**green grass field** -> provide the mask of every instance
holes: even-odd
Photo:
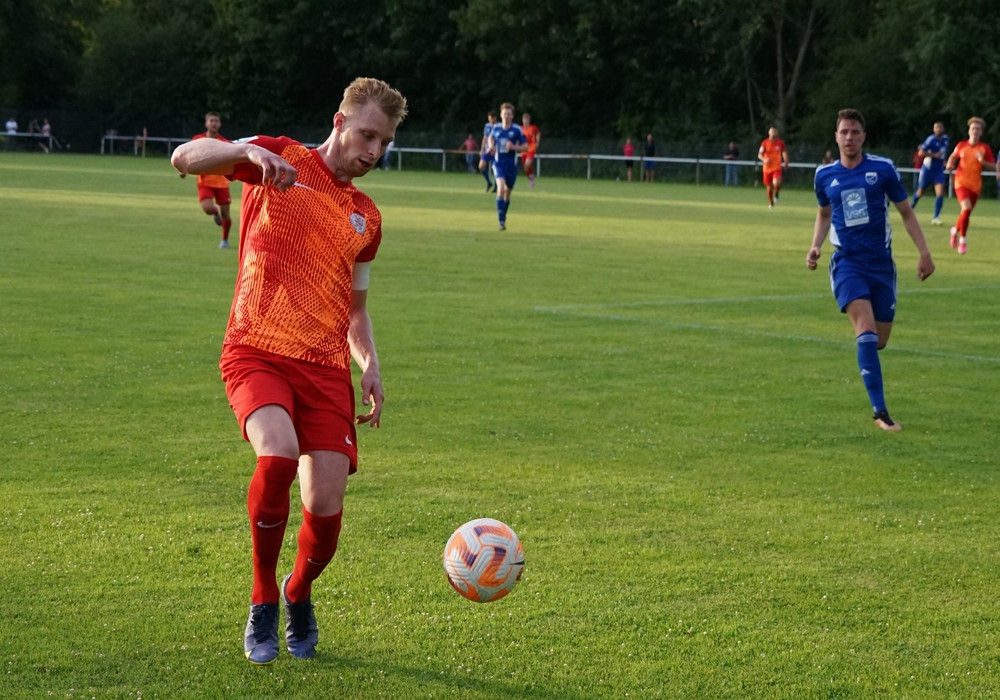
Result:
[[[0,591],[0,696],[5,698],[272,697],[303,698],[964,698],[1000,696],[1000,499],[997,395],[1000,391],[1000,208],[985,197],[973,216],[967,257],[948,249],[946,228],[928,228],[938,273],[921,285],[915,278],[916,252],[895,216],[900,303],[893,338],[882,356],[889,406],[903,433],[874,431],[848,322],[835,308],[825,273],[804,269],[816,204],[810,191],[786,190],[777,209],[768,212],[761,189],[542,178],[533,192],[518,184],[505,233],[496,231],[495,206],[476,176],[433,173],[374,173],[358,183],[383,208],[385,233],[369,295],[387,393],[382,430],[360,429],[361,468],[350,481],[340,551],[313,591],[322,636],[318,658],[302,663],[283,653],[272,668],[251,668],[240,646],[251,582],[245,495],[254,460],[229,410],[217,368],[238,253],[216,249],[218,230],[197,206],[193,180],[180,180],[163,159],[0,154]],[[521,535],[527,559],[523,580],[509,597],[487,606],[469,603],[451,591],[440,564],[443,545],[457,524],[486,515],[504,520]],[[291,570],[296,519],[292,522],[280,571]],[[943,217],[952,222],[958,205],[949,199]],[[926,225],[933,200],[917,208]]]

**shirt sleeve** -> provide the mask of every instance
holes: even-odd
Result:
[[[814,188],[818,204],[822,207],[826,207],[830,206],[830,201],[825,190],[825,184],[821,181],[820,170],[818,167],[814,179]]]
[[[237,143],[250,143],[263,148],[275,154],[280,155],[286,147],[294,142],[286,137],[272,137],[259,135],[237,141]],[[255,185],[262,182],[262,173],[257,166],[248,162],[235,163],[233,175],[229,175],[229,179]]]

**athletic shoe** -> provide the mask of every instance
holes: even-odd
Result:
[[[498,229],[501,231],[505,231],[506,229],[505,222],[500,222],[499,225]]]
[[[887,431],[899,431],[902,429],[900,425],[894,422],[890,417],[886,409],[874,414],[873,418],[875,426]]]
[[[950,245],[953,249],[958,247],[958,231],[957,227],[952,227],[950,231]]]
[[[213,214],[213,219],[216,225],[221,226],[223,221],[223,220],[220,213],[218,212],[217,212]]]
[[[772,209],[774,208],[774,204],[773,203],[768,205],[768,209]]]
[[[942,221],[939,217],[936,217],[932,218],[931,223],[933,225],[939,226],[943,225]]]
[[[318,628],[311,599],[298,603],[289,602],[286,595],[286,588],[292,574],[288,574],[282,582],[281,593],[285,611],[286,620],[285,635],[288,650],[296,659],[308,659],[315,656],[315,648],[318,641]]]
[[[279,610],[277,603],[266,603],[250,606],[250,612],[245,631],[244,647],[246,656],[250,663],[256,665],[268,665],[274,662],[279,650],[278,627]]]
[[[487,193],[491,192],[491,191],[493,187],[491,184],[487,184],[485,191]]]
[[[965,255],[967,251],[967,246],[965,237],[960,237],[958,245],[958,254]]]
[[[228,240],[222,240],[219,245],[219,249],[224,249],[229,248],[229,244]]]

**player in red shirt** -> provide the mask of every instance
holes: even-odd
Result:
[[[217,175],[199,175],[197,179],[199,202],[203,210],[207,215],[212,216],[216,224],[222,227],[222,237],[219,248],[229,248],[228,238],[232,223],[230,212],[231,198],[229,188],[229,181],[225,176]],[[227,139],[220,134],[221,120],[219,113],[210,110],[205,116],[206,133],[193,136],[192,140],[207,138],[215,139],[229,143]],[[182,172],[179,177],[184,178],[187,174]]]
[[[524,173],[528,176],[529,182],[529,188],[533,188],[535,184],[534,165],[541,136],[539,128],[531,123],[531,117],[529,113],[522,114],[522,130],[527,140],[527,149],[522,155],[522,161]]]
[[[978,117],[973,117],[967,122],[969,129],[969,138],[958,143],[945,166],[945,171],[950,171],[957,165],[954,174],[954,185],[956,197],[960,201],[961,211],[957,221],[950,231],[950,243],[952,248],[957,248],[959,254],[966,254],[967,250],[966,238],[970,217],[980,195],[982,183],[982,171],[984,167],[995,164],[994,154],[988,145],[980,141],[985,128],[985,121]]]
[[[230,404],[257,458],[247,497],[252,539],[253,585],[243,648],[250,662],[257,665],[272,664],[278,653],[279,600],[284,606],[286,647],[296,658],[311,658],[319,637],[311,599],[311,585],[335,555],[348,476],[357,469],[355,422],[379,427],[384,395],[371,321],[366,307],[369,267],[381,242],[381,215],[371,199],[352,183],[376,167],[406,113],[406,98],[380,80],[359,77],[347,87],[328,139],[314,150],[291,139],[260,136],[234,143],[209,138],[181,145],[171,159],[179,172],[222,175],[244,182],[238,276],[220,364]],[[299,475],[303,518],[294,568],[278,586],[277,565],[289,513],[290,486]],[[361,369],[360,387],[363,404],[371,409],[356,417],[350,364],[352,357]]]
[[[765,186],[770,209],[780,200],[780,191],[782,180],[782,169],[789,166],[789,157],[783,140],[778,137],[778,130],[773,127],[769,129],[768,137],[761,144],[757,158],[763,163],[763,182]]]

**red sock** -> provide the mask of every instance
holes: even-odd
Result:
[[[959,230],[960,236],[965,237],[968,227],[971,214],[971,209],[963,209],[960,213],[956,226]]]
[[[286,588],[286,594],[290,602],[302,602],[310,598],[312,582],[318,578],[334,556],[337,547],[341,526],[343,511],[330,516],[318,516],[309,512],[303,507],[303,523],[298,535],[298,550],[293,574]]]
[[[773,205],[773,190],[770,186],[767,189],[767,196],[769,203]]]
[[[228,240],[230,229],[231,229],[232,221],[231,219],[224,219],[222,226],[222,240]]]
[[[273,456],[263,456],[257,458],[257,466],[249,485],[247,503],[251,527],[253,563],[253,588],[251,598],[253,604],[277,603],[280,596],[277,581],[276,569],[289,513],[289,490],[297,474],[298,460]]]

